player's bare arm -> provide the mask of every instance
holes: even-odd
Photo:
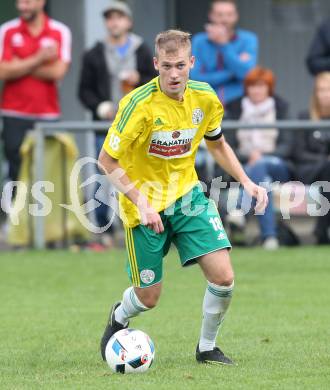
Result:
[[[99,169],[103,171],[108,177],[115,187],[137,206],[140,212],[143,226],[145,225],[157,233],[162,233],[164,230],[163,224],[159,214],[149,203],[147,199],[134,185],[126,173],[120,165],[117,159],[115,159],[108,154],[104,149],[102,149],[99,158]],[[114,175],[115,171],[119,173],[119,175]]]
[[[241,183],[246,191],[257,200],[256,207],[255,206],[256,211],[263,211],[266,207],[268,203],[268,198],[266,189],[252,182],[246,174],[243,169],[240,163],[235,154],[230,146],[226,141],[224,135],[216,141],[210,141],[206,140],[206,142],[208,149],[218,164],[229,174],[239,182]]]

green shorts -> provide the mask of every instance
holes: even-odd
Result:
[[[224,229],[217,209],[213,200],[206,198],[200,185],[196,185],[192,190],[179,199],[172,205],[160,213],[161,218],[164,226],[164,232],[159,234],[141,224],[133,228],[125,228],[127,256],[127,271],[133,285],[137,287],[148,287],[160,282],[162,278],[163,268],[163,258],[168,253],[171,243],[175,245],[179,253],[181,265],[185,266],[196,263],[197,258],[208,253],[221,249],[228,248],[232,248]]]

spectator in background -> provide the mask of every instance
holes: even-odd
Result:
[[[131,32],[133,21],[132,12],[128,5],[119,1],[111,3],[104,11],[103,15],[107,31],[107,37],[85,53],[83,59],[79,85],[79,97],[82,104],[91,111],[94,120],[103,120],[110,121],[114,118],[118,108],[118,104],[122,97],[136,87],[148,82],[156,75],[154,70],[151,52],[141,37]],[[100,227],[106,226],[109,221],[109,209],[106,204],[102,203],[96,210],[96,216],[97,222]],[[98,156],[108,130],[96,133],[96,151]],[[103,235],[103,241],[107,246],[111,246],[113,227],[111,226],[107,234]]]
[[[295,147],[295,168],[297,179],[305,184],[311,184],[316,181],[325,181],[330,182],[330,134],[329,129],[315,129],[314,131],[306,130],[301,131],[296,138]],[[330,71],[320,73],[315,77],[314,89],[310,104],[310,108],[299,115],[299,119],[322,120],[330,120]],[[330,214],[328,211],[326,215],[318,217],[315,229],[315,234],[318,244],[330,244]],[[330,192],[321,188],[321,193],[330,203]]]
[[[98,120],[112,120],[114,117],[118,108],[118,103],[124,95],[133,89],[151,80],[155,75],[151,52],[141,37],[131,32],[133,22],[131,9],[123,2],[118,1],[111,4],[104,10],[103,14],[108,34],[105,40],[101,42],[97,42],[95,46],[86,52],[83,59],[79,88],[79,98],[83,105],[92,112],[93,119]],[[99,137],[103,142],[106,132]]]
[[[306,62],[308,69],[312,75],[316,75],[321,72],[330,71],[330,18],[320,25],[318,29],[310,46],[306,60]]]
[[[226,133],[226,138],[236,152],[237,156],[245,167],[246,172],[250,179],[258,183],[269,183],[273,181],[287,182],[291,176],[291,165],[288,159],[291,157],[293,144],[292,133],[281,130],[256,128],[257,129],[244,129]],[[271,70],[258,66],[249,72],[244,81],[245,96],[233,101],[227,105],[227,118],[234,120],[239,120],[245,123],[271,123],[277,120],[287,118],[288,106],[284,100],[274,94],[275,86],[275,78]],[[269,192],[269,203],[263,215],[258,215],[261,237],[265,249],[277,249],[279,245],[277,235],[276,222],[272,194]],[[245,221],[244,214],[251,206],[251,198],[241,196],[238,203],[238,209],[228,213],[227,221],[243,226]],[[245,199],[248,205],[243,204]]]
[[[209,83],[214,88],[223,104],[227,104],[243,95],[243,81],[249,70],[256,66],[258,51],[258,40],[255,34],[249,31],[236,28],[239,16],[235,0],[213,0],[211,5],[208,17],[209,21],[205,26],[205,32],[199,33],[193,37],[192,46],[193,53],[196,57],[195,65],[191,72],[191,78],[199,81],[203,81]]]
[[[3,24],[0,31],[0,79],[4,81],[0,107],[3,118],[3,136],[5,156],[9,163],[9,178],[17,181],[20,164],[20,157],[19,150],[27,131],[32,128],[35,121],[46,120],[57,120],[60,115],[60,108],[57,87],[57,81],[61,80],[67,72],[71,58],[71,33],[65,25],[48,17],[44,12],[45,0],[17,0],[16,5],[20,18],[12,20]]]
[[[224,106],[243,95],[243,81],[247,72],[255,66],[257,62],[258,46],[258,40],[255,34],[251,32],[236,28],[239,18],[237,6],[235,0],[213,0],[211,3],[208,16],[208,22],[205,26],[205,32],[198,33],[193,37],[192,44],[192,51],[195,58],[195,64],[190,74],[191,79],[206,82],[210,84],[216,92]],[[209,185],[208,177],[209,173],[206,155],[206,148],[201,144],[196,156],[196,170],[198,175],[201,180]],[[214,171],[223,173],[219,167],[215,164]]]

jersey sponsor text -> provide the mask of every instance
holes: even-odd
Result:
[[[184,157],[190,154],[191,152],[192,141],[198,129],[194,128],[192,129],[186,129],[170,131],[157,131],[152,133],[148,154],[162,158],[177,158]]]

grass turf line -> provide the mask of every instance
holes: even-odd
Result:
[[[268,389],[328,389],[330,381],[330,317],[329,248],[305,248],[283,249],[272,253],[256,249],[235,249],[232,254],[236,275],[233,302],[218,340],[221,348],[238,363],[238,367],[224,367],[200,365],[195,362],[194,353],[200,329],[201,307],[205,285],[198,267],[180,268],[176,251],[171,251],[165,262],[163,295],[157,308],[133,320],[130,326],[146,331],[154,341],[156,349],[156,360],[149,372],[141,375],[114,375],[101,360],[98,348],[110,304],[120,297],[128,282],[124,268],[124,251],[115,251],[105,254],[81,253],[76,254],[58,251],[48,252],[4,253],[0,254],[0,389],[139,389]]]

